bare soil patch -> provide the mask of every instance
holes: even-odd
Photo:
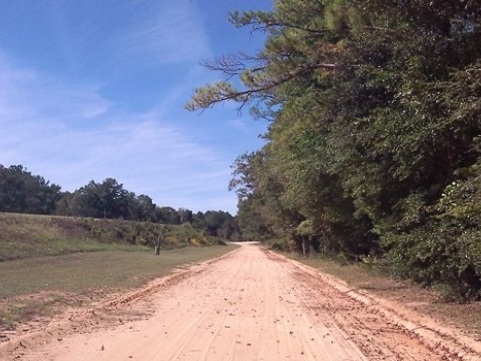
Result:
[[[349,288],[361,293],[367,292],[378,297],[393,301],[409,309],[436,319],[449,326],[457,329],[462,333],[481,341],[481,302],[475,302],[463,304],[444,298],[438,290],[425,288],[412,282],[393,278],[376,271],[354,264],[340,264],[334,261],[319,259],[305,259],[294,256],[291,258],[325,273],[330,274],[343,280]]]

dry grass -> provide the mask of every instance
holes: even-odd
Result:
[[[291,254],[291,258],[324,272],[330,274],[343,280],[354,289],[360,289],[365,290],[377,296],[398,302],[409,308],[428,315],[440,320],[445,324],[460,328],[477,339],[481,339],[481,302],[476,302],[468,304],[462,304],[444,301],[440,295],[435,290],[427,289],[421,287],[408,281],[396,280],[375,270],[355,264],[341,264],[337,262],[318,258],[307,259]]]
[[[48,316],[55,312],[61,307],[92,301],[108,293],[116,292],[141,286],[150,280],[167,275],[174,269],[188,264],[218,257],[234,249],[234,246],[213,246],[209,247],[189,247],[161,252],[160,256],[156,256],[151,252],[133,252],[111,251],[87,253],[77,253],[58,256],[31,258],[0,263],[0,329],[13,328],[16,324],[21,323],[40,317]]]

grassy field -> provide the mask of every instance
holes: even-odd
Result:
[[[167,275],[174,269],[184,265],[218,257],[234,249],[233,245],[215,245],[219,241],[207,238],[189,225],[169,226],[167,232],[162,225],[148,223],[132,222],[117,220],[100,220],[64,217],[0,213],[0,329],[10,329],[21,323],[40,317],[49,316],[65,306],[76,306],[97,300],[107,294],[141,286],[150,280]],[[159,257],[154,255],[153,243],[162,231],[164,236]]]
[[[454,302],[449,302],[442,297],[442,293],[434,289],[427,289],[407,281],[393,279],[393,278],[376,270],[357,264],[341,264],[332,260],[320,258],[303,258],[297,255],[290,255],[290,257],[300,262],[315,268],[325,273],[330,274],[345,281],[353,289],[365,290],[377,296],[398,302],[421,313],[430,315],[440,320],[449,325],[461,328],[472,335],[477,338],[481,338],[481,302],[475,302],[467,304],[461,304]]]
[[[122,289],[140,286],[150,279],[166,275],[174,268],[188,263],[197,262],[217,257],[233,249],[233,246],[212,246],[210,247],[189,247],[161,252],[160,256],[155,256],[153,252],[141,251],[137,252],[113,251],[82,253],[76,253],[58,256],[32,258],[0,263],[0,299],[42,291],[54,291],[84,293],[89,291],[93,288],[116,289]]]
[[[146,251],[109,251],[67,254],[67,255],[30,258],[0,263],[0,329],[11,329],[17,324],[40,317],[49,316],[65,306],[76,306],[93,301],[109,293],[116,292],[141,286],[150,280],[167,275],[174,269],[190,263],[199,262],[218,257],[234,249],[232,245],[220,246],[206,247],[188,247],[164,251],[158,256]]]

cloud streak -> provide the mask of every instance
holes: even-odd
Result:
[[[121,45],[127,56],[134,60],[142,59],[143,64],[148,63],[152,65],[166,65],[193,63],[198,63],[199,59],[208,58],[212,55],[207,35],[201,22],[201,13],[196,7],[195,2],[187,0],[181,0],[172,2],[155,2],[148,4],[150,11],[144,13],[144,17],[127,31],[131,34],[126,37],[127,41]],[[121,36],[122,41],[126,38]]]
[[[1,164],[8,166],[12,164],[22,164],[32,172],[62,186],[63,190],[73,191],[91,180],[100,181],[108,177],[114,177],[130,191],[151,196],[159,205],[190,208],[194,210],[204,210],[205,204],[230,203],[232,212],[232,199],[225,191],[229,177],[228,161],[209,147],[200,143],[190,135],[187,130],[167,118],[163,109],[135,113],[129,112],[102,96],[100,86],[93,84],[67,84],[58,79],[53,80],[47,75],[13,65],[0,57],[0,97],[1,121],[0,144]]]
[[[59,82],[58,80],[30,69],[16,67],[3,56],[0,56],[0,111],[1,119],[20,119],[24,121],[30,117],[37,117],[41,115],[45,117],[50,116],[54,117],[59,114],[65,114],[71,119],[88,119],[101,115],[109,110],[111,103],[99,94],[100,86],[95,84],[68,84]]]

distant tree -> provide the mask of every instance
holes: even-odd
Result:
[[[146,195],[141,195],[132,199],[130,207],[131,209],[131,213],[134,219],[144,221],[155,221],[155,210],[156,206],[153,202],[152,198]]]
[[[222,224],[217,230],[217,236],[227,240],[231,240],[238,229],[236,219],[229,214],[227,213],[229,216],[225,217]]]
[[[70,209],[71,209],[73,215],[78,216],[99,218],[104,216],[104,210],[101,198],[98,192],[99,185],[92,180],[86,185],[78,189],[74,192],[72,201]]]
[[[217,236],[225,238],[229,238],[234,230],[234,223],[235,225],[234,217],[227,212],[221,211],[212,211],[210,210],[204,213],[205,225],[205,229],[207,233],[213,236]]]
[[[115,179],[107,177],[99,187],[99,194],[102,201],[104,217],[109,218],[118,218],[131,219],[132,217],[130,210],[130,205],[136,196],[134,194],[124,189],[122,184],[118,183]]]
[[[0,164],[0,211],[5,212],[34,213],[32,214],[52,214],[55,210],[56,203],[60,198],[60,186],[51,183],[42,177],[37,175],[33,175],[25,168],[21,165],[13,165],[7,168]]]
[[[274,237],[273,231],[269,226],[262,214],[262,209],[261,202],[257,196],[251,196],[238,202],[238,212],[236,218],[242,240],[247,241],[255,241],[260,242]]]
[[[66,216],[70,216],[73,214],[71,210],[72,203],[74,194],[70,192],[62,192],[59,198],[56,203],[56,207],[55,212],[56,215]]]
[[[180,222],[180,217],[178,212],[173,208],[168,206],[163,206],[165,207],[160,207],[156,209],[156,215],[157,221],[158,223],[169,224],[179,224]]]
[[[194,214],[193,215],[192,224],[198,229],[206,229],[205,218],[204,213],[200,211]]]
[[[193,219],[193,214],[191,210],[184,208],[179,208],[178,212],[179,218],[180,223],[192,223]]]
[[[87,217],[104,218],[118,218],[131,219],[133,216],[131,207],[135,199],[135,194],[124,189],[122,184],[119,184],[114,178],[107,178],[101,183],[97,183],[92,180],[85,186],[75,191],[72,201],[71,210],[74,215]]]

